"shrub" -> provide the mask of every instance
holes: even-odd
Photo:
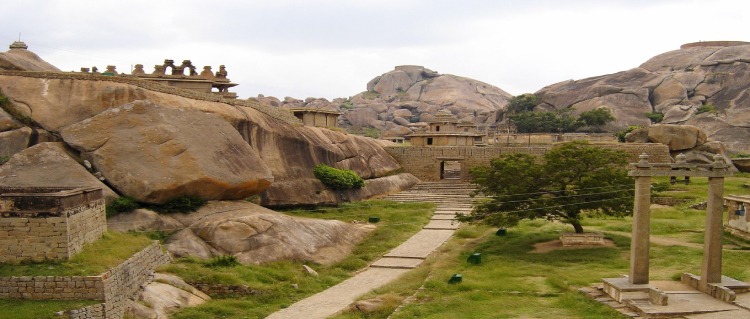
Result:
[[[10,156],[0,156],[0,165],[4,164],[10,160]]]
[[[625,136],[629,133],[637,129],[641,128],[641,126],[630,125],[627,129],[616,133],[615,135],[617,138],[619,142],[625,142]]]
[[[315,177],[319,179],[323,184],[332,189],[339,190],[356,188],[360,188],[364,186],[364,180],[353,171],[351,170],[342,170],[331,167],[324,164],[317,164],[313,171]]]
[[[140,208],[140,206],[134,198],[127,196],[123,196],[114,200],[106,205],[106,212],[107,216],[112,216],[120,213],[127,212]]]
[[[206,264],[207,267],[215,268],[216,267],[232,267],[236,266],[240,264],[236,256],[232,255],[221,255],[213,258],[208,262]]]
[[[664,117],[664,114],[662,113],[657,112],[653,112],[651,113],[647,113],[646,116],[650,119],[652,123],[658,123],[662,121]]]
[[[708,112],[712,113],[716,113],[715,106],[709,103],[707,104],[702,105],[697,109],[696,114],[700,114]]]
[[[161,205],[156,205],[151,208],[156,211],[160,213],[181,213],[192,212],[206,204],[206,200],[196,196],[184,195],[186,196],[182,196],[174,198]]]

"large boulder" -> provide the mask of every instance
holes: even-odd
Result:
[[[27,148],[31,143],[32,135],[34,131],[28,127],[24,127],[6,131],[0,131],[0,157],[9,157]]]
[[[41,143],[13,155],[8,162],[0,166],[0,186],[15,187],[72,187],[89,186],[102,188],[104,196],[109,199],[116,198],[117,194],[104,184],[74,158],[74,151],[69,149],[62,143]]]
[[[648,127],[648,136],[649,142],[665,144],[669,146],[670,151],[677,151],[691,149],[701,145],[705,143],[707,139],[706,133],[698,127],[690,125],[677,125],[661,124]]]
[[[292,217],[244,201],[226,202],[212,201],[194,213],[186,214],[173,214],[174,218],[187,227],[167,240],[166,248],[174,255],[207,258],[223,255],[234,255],[244,264],[256,264],[282,260],[301,260],[327,264],[337,261],[346,256],[355,244],[361,240],[368,230],[363,226],[332,220],[326,220]]]
[[[144,286],[134,301],[129,301],[129,306],[127,312],[128,318],[141,319],[168,319],[169,315],[178,311],[183,308],[200,305],[210,300],[209,296],[188,284],[180,278],[171,274],[154,273],[154,280]]]
[[[122,193],[127,194],[140,201],[159,204],[182,195],[198,196],[204,199],[243,199],[266,190],[273,180],[273,175],[257,154],[231,125],[218,116],[189,109],[175,109],[163,107],[147,101],[137,101],[123,106],[109,109],[91,118],[66,127],[62,132],[63,139],[87,158],[102,172],[110,184]]]

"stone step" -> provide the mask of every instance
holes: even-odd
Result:
[[[455,230],[459,228],[460,226],[460,222],[453,220],[431,220],[428,224],[423,227],[423,229],[438,230]]]
[[[421,258],[414,258],[392,257],[383,257],[378,260],[369,266],[371,267],[380,268],[403,269],[411,269],[415,268],[425,260]]]

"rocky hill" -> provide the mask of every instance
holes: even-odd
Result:
[[[662,117],[661,123],[672,124],[690,124],[705,130],[709,139],[723,142],[731,153],[750,152],[750,145],[747,141],[750,135],[750,42],[711,41],[683,45],[680,49],[661,54],[650,59],[638,67],[613,74],[562,82],[548,86],[535,93],[542,101],[534,110],[557,110],[572,108],[578,113],[602,107],[610,109],[618,120],[607,129],[614,131],[623,129],[630,125],[647,126],[651,124],[650,116],[657,120]]]
[[[22,72],[6,70],[0,72],[0,91],[3,95],[0,112],[0,155],[7,163],[0,165],[0,186],[69,186],[92,185],[104,187],[109,196],[128,195],[147,203],[163,203],[169,199],[185,195],[199,196],[208,200],[240,200],[260,193],[264,204],[272,206],[333,204],[346,200],[354,200],[396,191],[413,185],[417,179],[409,174],[397,174],[400,165],[372,139],[319,128],[302,126],[289,114],[257,101],[226,101],[207,95],[132,78],[55,72]],[[366,180],[364,188],[347,192],[330,191],[313,174],[313,167],[320,163],[354,171]]]
[[[498,114],[503,112],[512,95],[492,85],[471,79],[453,75],[439,73],[421,66],[403,65],[374,78],[367,85],[367,91],[357,94],[350,98],[341,98],[330,101],[323,99],[308,98],[305,101],[286,97],[283,101],[272,97],[258,97],[262,101],[283,108],[307,107],[341,111],[340,126],[354,132],[361,132],[368,129],[375,129],[383,136],[403,136],[412,132],[423,123],[434,119],[434,114],[441,109],[447,109],[461,120],[481,124],[494,124],[498,119]]]

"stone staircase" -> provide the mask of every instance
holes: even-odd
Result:
[[[459,205],[465,207],[470,207],[479,197],[471,197],[470,194],[476,189],[471,183],[455,182],[450,182],[424,182],[417,184],[411,188],[402,192],[386,196],[383,199],[401,202],[430,202],[438,204],[450,204]]]

